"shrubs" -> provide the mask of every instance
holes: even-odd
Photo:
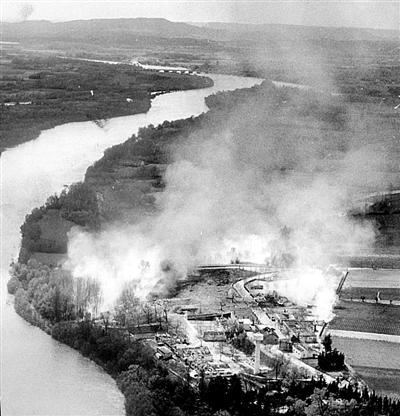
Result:
[[[95,229],[99,227],[99,212],[96,194],[86,183],[76,183],[63,190],[59,196],[55,195],[49,197],[45,204],[39,208],[35,208],[31,213],[25,217],[25,221],[21,227],[21,248],[18,259],[20,263],[25,263],[30,259],[32,252],[61,253],[66,252],[66,234],[63,239],[61,234],[58,239],[58,241],[45,239],[42,236],[40,221],[44,219],[50,210],[59,210],[61,217],[78,225]],[[60,229],[60,234],[66,232]]]
[[[126,403],[126,411],[128,416],[143,416],[152,415],[156,416],[194,414],[196,403],[198,396],[193,390],[181,381],[173,380],[169,375],[167,369],[153,359],[153,351],[144,344],[138,341],[131,341],[128,336],[121,332],[107,330],[94,325],[90,320],[78,322],[61,322],[54,325],[52,331],[52,337],[59,341],[67,344],[94,360],[101,365],[110,373],[116,377],[118,386],[125,395]]]
[[[243,327],[238,326],[240,327],[234,327],[227,336],[228,339],[234,347],[242,351],[246,354],[248,355],[252,355],[254,351],[255,347],[255,346],[249,339],[246,334],[246,333],[243,328]]]
[[[318,364],[322,371],[337,371],[341,370],[345,368],[345,355],[336,349],[332,349],[332,339],[330,334],[327,334],[322,342],[324,349],[326,350],[319,354],[318,359]]]
[[[99,213],[96,194],[87,184],[79,182],[72,185],[67,190],[63,190],[58,198],[58,201],[53,199],[52,204],[56,203],[58,207],[60,207],[62,217],[79,225],[83,226],[87,226],[91,228],[97,228],[99,225]]]
[[[10,294],[14,295],[16,292],[21,286],[21,284],[17,277],[13,276],[7,283],[7,289]]]
[[[69,273],[59,270],[53,270],[46,266],[41,264],[34,260],[29,260],[27,264],[13,264],[11,270],[12,278],[8,287],[9,291],[17,287],[15,301],[15,310],[28,321],[35,324],[43,319],[52,323],[68,319],[75,319],[75,306],[73,284],[73,280]]]
[[[334,348],[333,350],[328,352],[324,351],[318,357],[318,364],[321,369],[325,371],[336,371],[344,369],[345,365],[344,361],[345,359],[345,355]]]

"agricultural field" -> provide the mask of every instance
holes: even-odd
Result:
[[[387,300],[400,301],[400,289],[394,288],[384,288],[376,287],[378,288],[358,287],[348,287],[342,290],[340,297],[343,299],[355,299],[359,300],[363,296],[368,300],[375,300],[378,291],[380,294],[380,300]]]
[[[334,329],[343,330],[363,332],[378,333],[392,335],[400,335],[400,306],[345,301],[341,300],[335,308],[335,312],[336,316],[330,324],[330,328]]]
[[[400,344],[387,342],[361,339],[333,337],[333,346],[346,354],[346,360],[365,381],[374,389],[379,393],[400,395]]]
[[[391,288],[400,289],[400,269],[381,269],[377,270],[369,269],[351,269],[344,285],[343,290],[353,287],[364,288],[377,288],[381,289],[386,288]]]
[[[384,394],[390,396],[394,396],[398,399],[400,396],[400,392],[399,388],[400,384],[400,370],[381,368],[371,367],[355,366],[353,367],[360,376],[367,382],[370,387],[380,394]]]
[[[400,370],[400,344],[396,343],[381,341],[340,337],[333,337],[333,346],[339,350],[346,352],[346,358],[350,365],[367,367],[386,368],[384,369]]]

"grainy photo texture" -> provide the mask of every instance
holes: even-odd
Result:
[[[1,286],[1,413],[9,416],[400,416],[400,4],[396,1],[296,1],[216,0],[82,1],[4,0],[1,5],[0,40]]]

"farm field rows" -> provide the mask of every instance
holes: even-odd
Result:
[[[395,335],[400,335],[400,306],[345,301],[341,300],[334,311],[336,315],[330,325],[331,329],[336,329],[354,331],[386,334]]]
[[[367,382],[369,386],[379,393],[389,395],[395,395],[400,398],[400,392],[399,388],[400,384],[400,370],[396,370],[383,368],[369,367],[358,366],[354,366],[354,368],[359,375]]]

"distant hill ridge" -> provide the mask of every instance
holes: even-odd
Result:
[[[44,20],[36,21],[29,21],[10,23],[4,22],[0,24],[2,35],[4,41],[23,39],[29,37],[59,37],[70,33],[76,38],[89,36],[93,38],[99,37],[103,38],[106,34],[134,34],[172,38],[186,37],[191,38],[217,40],[230,40],[239,39],[244,37],[250,40],[261,37],[287,39],[318,39],[325,38],[338,41],[355,40],[375,41],[384,40],[395,40],[399,38],[399,32],[392,30],[375,29],[308,26],[276,24],[255,24],[211,22],[203,24],[173,22],[163,18],[120,18],[116,19],[104,19],[78,20],[63,22],[52,22]]]
[[[348,39],[359,40],[376,40],[399,39],[400,31],[381,29],[366,28],[346,27],[322,26],[288,25],[290,24],[258,24],[234,23],[208,22],[202,27],[218,30],[226,30],[244,33],[255,32],[259,32],[280,34],[287,36],[289,33],[299,37],[314,37],[318,35],[329,38],[333,38],[336,40],[344,40]]]

